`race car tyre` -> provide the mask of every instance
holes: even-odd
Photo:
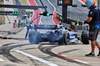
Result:
[[[70,40],[69,32],[68,34],[67,32],[64,36],[64,43],[67,45]]]
[[[89,44],[89,35],[88,31],[82,31],[81,40],[83,43],[84,44]]]
[[[38,44],[39,42],[38,38],[38,34],[33,30],[32,29],[29,33],[29,35],[28,39],[31,44]]]

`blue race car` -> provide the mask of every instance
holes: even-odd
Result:
[[[62,30],[62,28],[57,28],[57,25],[42,25],[36,26],[36,24],[34,28],[35,30],[36,31],[32,30],[30,31],[29,36],[29,42],[32,44],[39,44],[41,42],[47,42],[54,43],[58,43],[58,45],[61,45],[71,43],[78,43],[79,39],[78,34],[77,32],[72,32],[67,29],[66,30]],[[52,31],[46,31],[45,33],[41,33],[36,30],[38,29],[43,29],[54,30]],[[83,35],[81,36],[85,35],[88,39],[88,37],[87,34],[81,34]],[[85,44],[89,43],[88,42],[88,40],[86,41],[85,39]],[[82,39],[84,42],[84,40],[83,36]],[[85,33],[86,33],[86,32],[85,31]]]

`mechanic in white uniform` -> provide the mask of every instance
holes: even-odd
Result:
[[[33,20],[33,19],[31,15],[32,14],[28,14],[28,15],[25,21],[26,22],[27,30],[25,38],[26,41],[27,39],[27,37],[30,29],[33,30],[31,29],[35,30],[34,29],[32,24],[34,23]]]

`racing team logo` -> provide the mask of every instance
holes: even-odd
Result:
[[[25,15],[27,12],[27,11],[22,9],[22,10],[19,11],[23,14],[21,15]]]

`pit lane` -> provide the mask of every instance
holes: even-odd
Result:
[[[84,65],[82,66],[86,65],[90,65],[88,64],[86,64],[72,60],[73,59],[66,58],[57,54],[54,52],[56,48],[63,49],[60,47],[64,47],[62,46],[52,45],[49,43],[48,42],[44,43],[40,43],[39,45],[35,44],[32,44],[34,45],[27,43],[29,42],[23,41],[25,42],[11,43],[7,44],[3,44],[1,48],[0,49],[1,56],[2,54],[5,58],[6,56],[6,62],[8,58],[9,62],[13,62],[10,64],[14,63],[15,65],[19,65],[32,66],[30,65],[35,66],[42,66],[40,65],[44,66],[48,66],[48,64],[43,63],[37,60],[30,57],[24,55],[15,51],[16,50],[18,50],[31,55],[34,56],[39,57],[37,58],[42,58],[42,59],[54,64],[59,66],[74,65],[78,65],[76,66]],[[74,49],[71,51],[68,50],[68,52],[76,51],[79,49],[74,50]],[[4,65],[8,65],[5,63],[0,64],[3,66]]]

